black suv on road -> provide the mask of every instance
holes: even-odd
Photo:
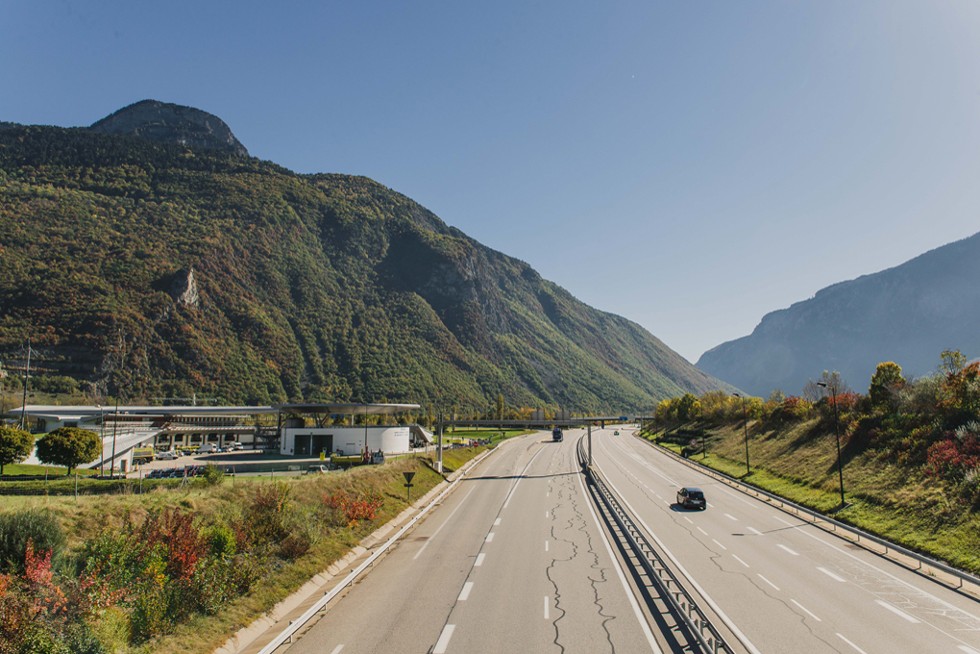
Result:
[[[700,488],[692,487],[685,487],[678,490],[676,496],[677,504],[685,508],[696,508],[702,510],[706,509],[706,501],[703,492]]]

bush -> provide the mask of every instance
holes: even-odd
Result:
[[[24,571],[25,556],[30,541],[35,551],[51,552],[55,558],[60,553],[65,544],[65,536],[59,522],[53,514],[45,510],[30,509],[12,513],[0,514],[0,571],[20,573]]]
[[[223,481],[224,473],[219,467],[212,464],[205,465],[203,472],[203,478],[208,486],[214,486],[219,484]]]

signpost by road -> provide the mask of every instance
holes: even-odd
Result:
[[[415,474],[414,470],[402,472],[406,482],[405,485],[407,493],[407,499],[410,503],[410,490],[412,486],[413,488],[412,480]]]

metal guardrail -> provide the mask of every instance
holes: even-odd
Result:
[[[604,505],[599,507],[603,515],[612,518],[648,578],[657,586],[661,596],[681,618],[701,650],[717,654],[721,652],[730,653],[734,651],[685,587],[665,563],[658,552],[653,548],[628,512],[623,507],[598,473],[589,466],[583,438],[578,444],[579,458],[593,492],[593,497]]]
[[[286,642],[292,642],[293,636],[318,614],[325,609],[326,605],[350,585],[368,568],[435,506],[439,504],[446,495],[453,490],[458,482],[465,477],[465,472],[451,482],[445,489],[371,555],[320,599],[297,619],[289,623],[270,643],[260,650],[259,654],[271,654]],[[466,469],[472,468],[497,449],[494,448],[477,457],[470,462]]]
[[[967,572],[908,549],[808,508],[744,482],[692,460],[683,457],[668,449],[661,447],[645,439],[640,439],[694,469],[724,482],[737,490],[763,498],[785,510],[791,508],[791,513],[799,517],[806,516],[811,524],[827,530],[824,524],[829,525],[834,534],[841,530],[851,533],[856,540],[851,541],[863,546],[862,540],[875,543],[884,549],[884,556],[893,552],[918,562],[917,566],[904,566],[910,569],[925,573],[924,566],[943,572],[960,580],[954,588],[963,589],[965,581],[975,586],[975,592],[980,592],[980,578]],[[900,564],[905,565],[893,557],[888,557]]]

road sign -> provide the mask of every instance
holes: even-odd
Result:
[[[410,502],[410,490],[413,485],[411,482],[415,474],[415,471],[404,471],[403,475],[405,479],[405,485],[407,492],[407,498]]]

